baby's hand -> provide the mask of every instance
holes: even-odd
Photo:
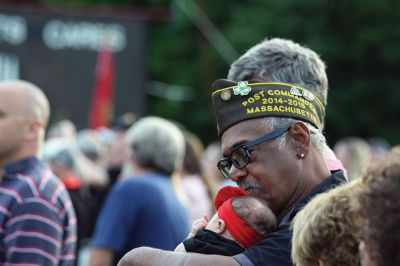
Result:
[[[197,231],[206,227],[208,223],[208,217],[205,213],[202,218],[199,219],[194,221],[192,224],[191,232],[190,233],[188,237],[193,237],[197,232]]]

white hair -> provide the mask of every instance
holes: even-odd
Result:
[[[138,166],[162,172],[170,176],[182,163],[185,146],[183,134],[179,128],[171,122],[163,118],[150,116],[139,120],[132,125],[127,132],[126,138],[131,151],[135,158]]]
[[[301,121],[303,123],[308,127],[310,134],[310,138],[311,142],[318,152],[323,153],[323,152],[327,146],[325,137],[320,130],[316,128],[308,122]],[[285,128],[290,126],[297,122],[301,120],[297,120],[292,118],[265,117],[264,119],[265,123],[269,129],[274,130],[281,128]],[[278,143],[278,148],[283,151],[286,147],[286,134],[284,134],[277,139]]]

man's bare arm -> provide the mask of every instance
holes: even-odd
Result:
[[[177,252],[167,251],[146,247],[141,247],[132,250],[125,255],[121,260],[117,266],[157,266],[161,265],[182,266],[193,266],[210,265],[233,266],[239,266],[239,264],[236,260],[231,257],[216,255],[207,255],[195,253],[191,253]]]
[[[174,252],[186,252],[186,251],[185,247],[183,243],[181,243],[175,248]]]

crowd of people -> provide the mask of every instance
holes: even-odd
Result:
[[[199,137],[174,121],[152,116],[139,118],[129,113],[117,118],[110,128],[77,130],[72,121],[62,120],[48,126],[50,114],[49,103],[44,93],[34,84],[20,80],[0,82],[0,263],[7,265],[87,265],[94,266],[123,265],[302,265],[360,265],[365,266],[400,265],[400,233],[397,225],[400,221],[400,147],[391,148],[383,139],[343,138],[330,148],[324,138],[325,108],[328,103],[328,81],[325,64],[315,52],[290,40],[276,38],[264,40],[250,49],[231,65],[227,78],[214,81],[211,97],[216,117],[218,140],[205,148]]]

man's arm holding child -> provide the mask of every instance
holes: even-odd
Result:
[[[205,213],[202,218],[196,220],[192,223],[192,227],[190,232],[187,238],[190,238],[195,236],[198,230],[203,229],[207,226],[208,222],[208,217]],[[186,252],[185,246],[184,246],[183,242],[176,247],[174,251],[177,252]]]
[[[223,256],[219,255],[207,255],[196,253],[191,253],[177,252],[167,251],[146,247],[141,247],[132,250],[125,255],[121,260],[117,266],[143,266],[145,265],[150,266],[155,265],[188,266],[214,265],[229,266],[239,266],[240,264],[232,257]]]

